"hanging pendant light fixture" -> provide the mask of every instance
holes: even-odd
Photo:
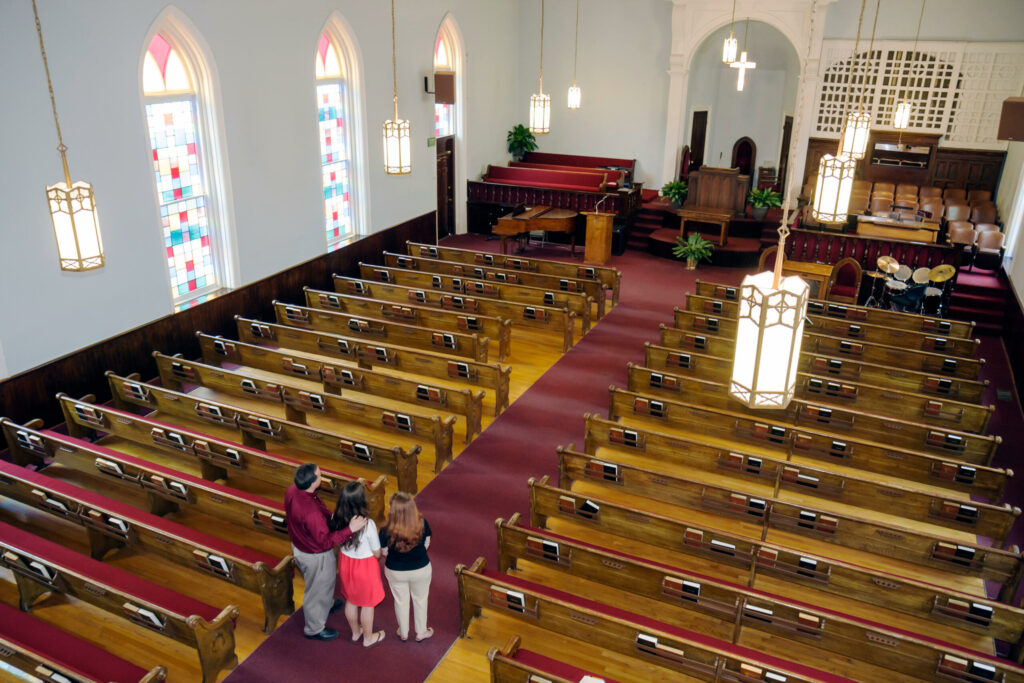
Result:
[[[575,110],[581,108],[581,91],[577,84],[576,77],[577,72],[578,50],[579,16],[579,10],[580,0],[577,0],[576,7],[576,30],[575,35],[574,58],[573,84],[568,91],[568,109]]]
[[[397,74],[394,0],[391,0],[392,57],[393,65],[393,92],[394,114],[393,119],[385,121],[383,125],[383,140],[385,163],[385,172],[390,175],[403,175],[411,173],[411,134],[409,121],[398,117]]]
[[[84,271],[99,268],[105,264],[92,185],[84,181],[72,183],[66,153],[68,148],[63,142],[41,29],[41,25],[35,0],[31,1],[58,140],[57,150],[60,154],[65,180],[46,187],[46,191],[52,222],[57,242],[60,268],[69,271]]]
[[[737,86],[736,88],[738,92],[743,92],[745,81],[745,73],[748,69],[752,70],[756,68],[756,63],[748,60],[746,46],[747,48],[747,38],[749,27],[749,17],[747,17],[744,38],[744,44],[740,59],[732,62],[729,66],[738,70]]]
[[[544,0],[541,0],[540,59],[539,82],[539,90],[537,94],[533,94],[530,99],[529,130],[535,134],[548,134],[550,130],[550,96],[543,93],[543,49],[544,27]]]
[[[864,96],[867,89],[869,75],[872,69],[871,65],[873,57],[873,44],[881,0],[877,0],[875,18],[866,63],[859,104],[857,110],[848,114],[841,135],[838,156],[847,156],[857,160],[865,158],[870,132],[871,114],[864,108]],[[864,1],[862,7],[861,20],[863,17]],[[860,23],[858,29],[858,40],[859,42]],[[857,48],[855,42],[855,62]]]
[[[819,223],[834,224],[846,223],[848,216],[848,210],[856,166],[856,160],[850,157],[826,154],[820,159],[811,214]]]
[[[910,97],[906,88],[902,98],[897,104],[894,114],[893,123],[893,127],[901,131],[908,128],[912,109]],[[904,62],[910,62],[910,69],[913,70],[913,64],[916,57],[916,52],[925,8],[926,0],[922,0],[921,10],[913,47],[908,58]],[[906,67],[904,67],[903,81],[911,75],[906,72]]]
[[[737,41],[734,37],[733,33],[735,18],[736,0],[733,0],[732,15],[730,22],[730,28],[729,37],[724,40],[722,58],[723,63],[729,65],[736,61],[737,53]]]

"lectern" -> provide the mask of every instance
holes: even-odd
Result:
[[[590,212],[581,212],[586,218],[586,228],[584,261],[589,264],[604,265],[609,261],[611,252],[613,221],[616,214],[612,213]]]

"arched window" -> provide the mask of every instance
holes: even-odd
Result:
[[[435,47],[434,60],[434,69],[435,75],[439,73],[447,75],[455,73],[455,46],[446,24],[443,24],[438,33]],[[456,134],[455,119],[455,104],[435,101],[435,137],[442,137]]]
[[[227,284],[218,254],[215,231],[211,223],[212,214],[209,193],[210,182],[205,145],[209,142],[204,135],[196,69],[189,63],[181,50],[163,33],[156,33],[150,42],[143,62],[143,92],[157,194],[173,303],[179,307],[200,302],[209,294]]]
[[[326,30],[320,37],[315,59],[316,92],[326,236],[328,252],[339,248],[345,240],[357,234],[354,205],[353,181],[355,177],[353,147],[352,120],[353,104],[350,69],[343,46]]]

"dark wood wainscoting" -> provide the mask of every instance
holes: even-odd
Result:
[[[302,303],[302,286],[332,289],[331,273],[348,274],[358,273],[358,262],[379,263],[382,250],[404,252],[406,240],[433,244],[435,233],[435,212],[431,212],[365,237],[334,252],[325,254],[181,312],[167,316],[74,352],[0,382],[0,404],[6,417],[22,424],[34,418],[41,418],[48,427],[64,421],[54,395],[62,391],[76,398],[93,392],[101,402],[110,398],[104,373],[110,369],[122,375],[138,371],[145,378],[157,376],[151,352],[157,350],[167,353],[181,353],[190,358],[198,357],[200,353],[195,336],[196,331],[236,338],[234,315],[273,320],[272,300]]]

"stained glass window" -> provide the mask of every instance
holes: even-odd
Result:
[[[327,33],[321,35],[316,56],[316,89],[323,199],[328,252],[341,247],[342,241],[355,233],[352,202],[352,182],[347,113],[349,98],[348,85],[338,51]]]
[[[435,103],[435,137],[443,137],[455,134],[454,118],[455,110],[455,104]],[[435,72],[441,71],[448,72],[454,71],[454,65],[451,58],[452,50],[449,37],[445,34],[445,29],[443,28],[438,34],[435,47],[434,64]]]
[[[195,93],[191,79],[179,54],[162,35],[158,34],[152,40],[144,61],[143,84],[146,101],[145,106],[170,285],[175,303],[194,298],[218,287],[217,267],[214,256],[208,212],[208,200],[204,185]]]

